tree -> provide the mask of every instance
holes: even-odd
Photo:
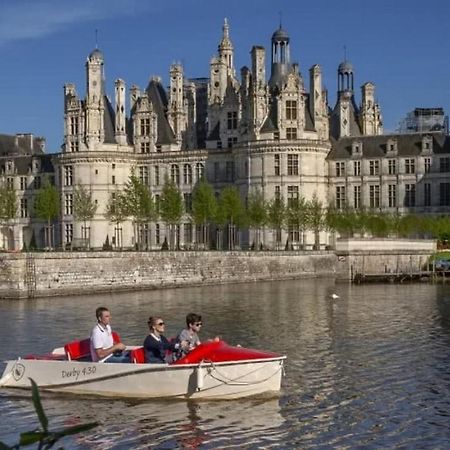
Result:
[[[116,244],[119,249],[122,249],[123,244],[122,237],[122,230],[120,224],[124,222],[127,218],[126,203],[122,192],[114,192],[110,194],[106,208],[105,216],[109,222],[115,224],[115,232]]]
[[[378,212],[369,212],[368,215],[367,226],[367,230],[371,233],[372,237],[384,237],[388,236],[391,228],[391,221],[389,215],[383,213],[376,211]]]
[[[287,207],[285,216],[286,220],[286,224],[292,231],[296,230],[299,236],[298,241],[303,245],[302,235],[305,230],[307,226],[308,220],[308,212],[306,200],[302,196],[290,199]]]
[[[274,233],[275,237],[276,249],[279,250],[279,246],[281,241],[281,231],[285,222],[286,214],[286,209],[283,197],[276,196],[268,203],[267,216],[267,223],[272,229]]]
[[[223,189],[219,198],[219,207],[216,216],[217,220],[216,221],[223,226],[228,224],[228,249],[233,250],[235,246],[235,227],[241,225],[244,219],[244,211],[238,189],[233,186],[228,186]]]
[[[12,220],[16,217],[17,211],[17,198],[15,190],[12,186],[2,186],[0,189],[0,222],[6,225]],[[7,244],[5,242],[3,247],[7,248]]]
[[[316,194],[314,194],[311,200],[307,202],[306,206],[307,208],[307,227],[313,231],[314,235],[314,248],[319,251],[320,248],[320,232],[325,229],[325,213],[324,209],[323,204],[318,198]]]
[[[17,205],[17,198],[16,193],[13,187],[9,186],[2,186],[0,189],[0,220],[6,222],[15,218],[17,213],[18,206]]]
[[[87,227],[87,221],[93,218],[97,209],[97,204],[93,201],[92,196],[92,192],[88,192],[82,185],[75,186],[73,197],[73,211],[75,219],[83,222],[82,238],[87,240],[89,249],[90,247],[90,229],[88,234]]]
[[[260,240],[261,228],[266,224],[267,220],[267,205],[265,200],[261,191],[257,189],[251,192],[248,198],[247,205],[247,209],[246,214],[249,226],[256,230],[255,239],[253,243],[254,248],[258,249],[260,245]]]
[[[180,222],[184,212],[183,201],[181,193],[173,181],[166,176],[160,199],[160,217],[166,224],[169,230],[169,247],[171,250],[175,249],[175,231]]]
[[[209,226],[216,216],[218,204],[212,187],[205,179],[201,179],[194,189],[192,200],[192,209],[191,216],[195,225],[200,225],[202,229],[201,239],[196,239],[202,241],[207,246],[208,244]]]
[[[55,186],[51,185],[47,180],[38,192],[35,199],[34,209],[34,213],[36,217],[47,222],[47,226],[45,230],[45,246],[51,249],[53,248],[52,229],[51,223],[59,216],[60,210],[60,199],[58,191]]]
[[[147,186],[132,172],[125,186],[123,193],[123,198],[125,209],[127,216],[133,217],[133,224],[135,240],[140,251],[142,247],[142,234],[143,224],[156,220],[156,210],[153,198]]]

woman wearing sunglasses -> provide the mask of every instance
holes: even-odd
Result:
[[[164,336],[165,324],[161,317],[155,317],[157,316],[148,318],[148,324],[150,332],[144,342],[144,346],[146,362],[153,363],[162,363],[171,362],[171,358],[167,356],[168,351],[177,352],[177,351],[188,347],[188,341],[183,341],[171,342]]]

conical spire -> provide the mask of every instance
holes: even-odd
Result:
[[[223,30],[223,34],[222,39],[219,45],[219,53],[223,50],[232,50],[233,46],[229,36],[229,27],[228,23],[227,18],[224,19]]]

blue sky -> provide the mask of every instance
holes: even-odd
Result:
[[[95,45],[95,30],[98,29],[98,46],[104,52],[107,93],[113,98],[113,83],[116,78],[125,79],[128,88],[135,83],[143,89],[152,75],[160,75],[166,84],[170,63],[182,62],[187,77],[208,76],[210,58],[216,53],[224,17],[228,18],[235,54],[235,64],[238,75],[240,67],[250,64],[250,50],[253,45],[264,45],[269,51],[271,35],[278,26],[281,12],[282,24],[291,37],[291,59],[300,64],[300,69],[307,83],[309,68],[315,63],[321,64],[331,106],[336,102],[337,66],[344,58],[344,45],[347,49],[347,58],[354,66],[357,103],[360,99],[359,86],[368,81],[375,83],[384,118],[385,130],[394,131],[399,120],[415,107],[443,106],[450,113],[450,35],[447,24],[450,14],[450,0],[379,0],[372,2],[361,0],[318,0],[312,1],[292,0],[228,0],[224,1],[208,0],[0,0],[0,133],[30,132],[47,138],[47,151],[59,151],[63,136],[63,84],[74,81],[80,96],[85,94],[85,60]]]

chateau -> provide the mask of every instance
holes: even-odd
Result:
[[[86,63],[86,93],[82,99],[73,84],[64,85],[64,141],[61,154],[47,155],[31,152],[25,170],[16,151],[9,151],[1,157],[2,176],[17,189],[21,205],[15,240],[19,248],[28,243],[34,230],[38,246],[43,246],[43,224],[28,218],[36,180],[46,171],[52,176],[61,194],[62,208],[57,243],[64,245],[84,236],[83,224],[74,220],[73,197],[75,187],[81,185],[89,191],[98,207],[94,219],[89,222],[90,246],[101,249],[107,237],[114,247],[121,240],[124,248],[135,245],[132,220],[124,222],[120,228],[108,222],[104,215],[109,198],[121,190],[133,171],[158,199],[166,176],[173,180],[183,194],[186,213],[177,233],[178,243],[182,248],[192,248],[196,238],[195,230],[189,218],[193,187],[204,176],[218,194],[223,187],[231,184],[237,187],[244,201],[253,190],[259,190],[267,201],[281,195],[287,202],[300,196],[308,200],[315,197],[325,205],[333,202],[338,209],[345,206],[373,208],[393,212],[441,213],[450,211],[450,138],[442,130],[422,129],[416,133],[384,135],[381,109],[376,100],[374,83],[369,82],[362,84],[359,103],[354,88],[354,69],[348,61],[341,62],[337,71],[337,100],[334,106],[329,105],[319,64],[308,69],[309,91],[298,65],[291,61],[291,45],[288,33],[280,27],[272,34],[270,52],[260,46],[252,47],[250,67],[242,67],[238,78],[234,64],[234,51],[228,23],[225,19],[217,55],[211,60],[209,78],[191,79],[186,77],[180,64],[170,66],[170,83],[166,90],[159,77],[152,78],[144,89],[131,84],[128,97],[126,82],[120,79],[114,81],[114,103],[106,94],[103,53],[97,48],[88,56]],[[147,248],[160,248],[166,234],[164,223],[148,223],[145,236]],[[265,246],[274,247],[274,234],[268,229],[264,231]],[[330,243],[328,233],[319,235],[322,248]],[[306,234],[300,238],[306,245],[314,244],[314,237]],[[242,246],[252,241],[251,231],[242,237]],[[270,73],[266,75],[266,59],[270,59]]]

